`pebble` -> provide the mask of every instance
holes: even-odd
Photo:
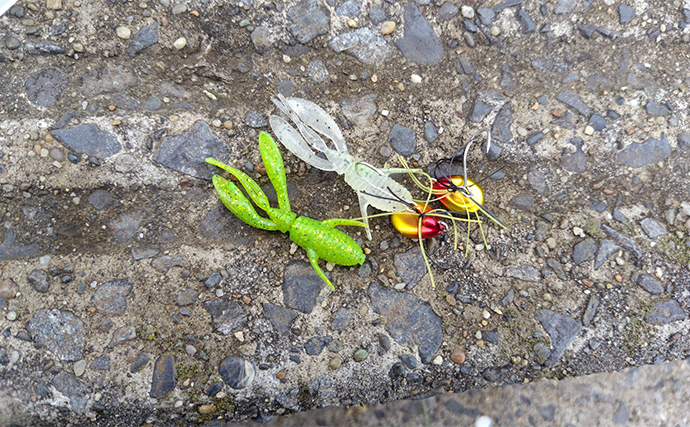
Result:
[[[472,19],[475,17],[475,13],[474,8],[468,5],[462,5],[461,8],[461,15],[466,18],[468,19]]]
[[[74,363],[73,370],[74,368],[74,375],[81,377],[86,369],[86,360],[82,359]]]
[[[415,295],[404,292],[398,292],[392,289],[382,287],[372,282],[369,286],[369,294],[371,298],[371,306],[374,312],[387,318],[397,320],[386,323],[386,331],[393,337],[405,337],[401,344],[411,341],[418,344],[419,357],[423,363],[429,363],[433,356],[437,352],[443,341],[442,320],[427,303],[423,302]],[[390,344],[388,338],[383,335],[379,335],[379,342],[382,346]]]
[[[392,21],[386,21],[381,24],[381,34],[386,35],[390,34],[394,32],[396,27],[396,23]]]
[[[119,38],[126,40],[130,38],[131,36],[131,31],[128,27],[124,26],[118,26],[116,29],[116,33]]]
[[[334,356],[329,362],[329,367],[334,370],[337,370],[341,366],[343,361],[341,357],[337,356]]]
[[[187,11],[187,7],[186,4],[182,3],[173,7],[172,11],[173,15],[178,15],[186,12]]]
[[[185,37],[181,37],[177,39],[176,39],[173,44],[176,49],[179,50],[183,49],[186,46],[187,42],[186,38]]]
[[[411,77],[412,84],[413,83],[418,84],[422,83],[423,80],[422,77],[416,74],[412,74]]]
[[[451,354],[451,359],[455,364],[460,365],[464,363],[466,359],[466,355],[463,351],[459,349],[455,349]]]
[[[174,389],[176,385],[175,376],[175,364],[173,355],[168,353],[163,355],[157,359],[154,365],[153,375],[149,395],[153,398],[163,398]],[[135,363],[135,364],[139,361],[139,357]],[[133,366],[129,370],[133,370],[134,366]],[[148,356],[145,360],[148,361]]]
[[[223,363],[219,366],[218,371],[223,380],[233,389],[240,389],[248,387],[253,381],[255,377],[255,368],[252,363],[236,356],[229,356],[224,359]]]
[[[216,411],[216,406],[213,404],[203,404],[205,405],[200,405],[198,409],[199,413],[202,414],[206,415],[211,414]]]
[[[409,156],[415,153],[417,143],[415,131],[411,129],[398,124],[395,124],[390,132],[388,140],[391,147],[399,154],[405,156]]]
[[[353,357],[355,361],[360,362],[364,360],[368,357],[368,353],[367,350],[363,349],[359,349],[354,353]]]

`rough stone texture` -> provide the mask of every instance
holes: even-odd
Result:
[[[333,338],[329,336],[323,337],[315,337],[311,338],[306,341],[304,346],[305,348],[305,352],[309,355],[318,356],[328,344],[332,342]]]
[[[662,302],[655,304],[649,312],[644,317],[645,321],[657,325],[668,325],[668,324],[686,319],[687,315],[679,303],[674,300],[669,300],[671,301]]]
[[[289,332],[292,321],[299,315],[296,312],[279,306],[268,303],[264,303],[263,306],[264,313],[276,330],[284,334]]]
[[[90,194],[87,201],[98,211],[109,209],[114,204],[114,200],[111,196],[106,190],[99,189]]]
[[[204,161],[205,158],[210,157],[224,163],[229,161],[232,150],[224,141],[216,136],[205,122],[199,120],[185,133],[175,136],[165,136],[155,159],[157,163],[177,171],[197,178],[210,179],[217,169]]]
[[[131,68],[120,64],[113,65],[109,63],[94,70],[83,76],[82,81],[81,91],[83,95],[90,98],[101,94],[118,92],[132,88],[137,86],[140,82]]]
[[[592,295],[590,298],[582,320],[583,326],[588,327],[590,326],[597,312],[600,305],[601,301],[600,297],[596,295]]]
[[[14,231],[11,229],[7,229],[4,234],[4,239],[2,244],[0,244],[0,260],[8,260],[28,257],[35,256],[38,252],[39,246],[35,243],[26,244],[24,245],[16,243]]]
[[[337,53],[344,52],[367,64],[379,66],[392,56],[392,49],[382,36],[377,35],[367,27],[363,27],[340,35],[334,38],[329,42],[329,46]]]
[[[592,111],[590,107],[585,103],[579,95],[572,92],[566,91],[558,93],[557,100],[561,102],[576,112],[587,118],[591,115]]]
[[[451,56],[434,65],[419,65],[397,52],[381,66],[369,65],[327,46],[334,36],[356,30],[334,12],[344,1],[317,4],[339,22],[304,45],[290,33],[286,12],[298,2],[229,4],[210,8],[161,2],[138,10],[137,3],[101,2],[90,20],[88,2],[75,2],[61,10],[21,2],[0,20],[0,47],[8,72],[0,74],[0,174],[2,277],[18,284],[19,296],[0,300],[0,395],[12,398],[0,406],[0,419],[16,425],[166,425],[171,423],[236,422],[253,417],[264,422],[277,413],[333,405],[360,406],[355,424],[423,425],[425,410],[432,424],[473,425],[480,415],[491,416],[495,425],[610,425],[621,401],[629,408],[628,425],[682,425],[687,370],[656,379],[636,396],[626,393],[643,375],[638,366],[688,357],[688,318],[658,326],[641,319],[659,302],[676,301],[687,317],[687,195],[684,187],[690,138],[683,134],[688,96],[683,71],[690,12],[662,1],[647,9],[623,0],[650,24],[619,26],[618,3],[580,1],[570,16],[552,13],[559,2],[456,2],[463,14],[444,22],[439,4],[415,1]],[[328,290],[305,263],[318,285],[309,315],[284,306],[282,285],[288,264],[307,260],[303,249],[293,248],[288,235],[256,229],[240,221],[221,205],[211,184],[154,163],[164,138],[184,133],[198,120],[205,120],[217,136],[233,148],[230,163],[245,170],[263,187],[270,187],[256,146],[257,124],[275,110],[270,100],[278,90],[328,106],[354,157],[378,167],[400,165],[386,138],[396,123],[421,133],[427,121],[437,126],[438,138],[420,138],[407,163],[432,172],[432,163],[453,155],[482,125],[490,126],[505,103],[512,105],[511,141],[494,143],[503,148],[497,162],[491,162],[477,142],[468,155],[468,174],[478,180],[500,167],[504,168],[481,184],[487,195],[485,205],[509,226],[503,231],[485,219],[487,248],[475,223],[466,257],[464,231],[460,231],[461,251],[452,251],[452,229],[427,244],[434,259],[451,269],[432,266],[436,288],[425,278],[412,290],[399,290],[428,303],[443,322],[437,365],[408,368],[399,355],[418,355],[414,344],[399,345],[384,330],[391,318],[374,313],[366,289],[372,280],[389,289],[402,288],[394,259],[419,243],[399,236],[386,217],[372,218],[373,241],[358,227],[340,227],[369,251],[364,268],[321,263],[337,287]],[[288,170],[287,182],[300,193],[291,200],[293,213],[320,219],[357,217],[357,195],[338,174],[311,169],[279,145]],[[41,309],[69,310],[84,321],[84,349],[80,360],[65,363],[23,327]],[[586,323],[597,296],[600,308],[554,366],[543,366],[551,354],[549,337],[534,317],[535,310],[550,309]],[[90,123],[115,136],[123,149],[108,159],[77,153],[47,135],[52,130],[75,127]],[[43,110],[25,96],[25,83],[32,72],[53,68],[71,77],[53,108]],[[397,30],[383,37],[391,46],[405,33],[404,3],[362,4],[355,28],[367,27],[379,36],[381,19],[395,21]],[[138,85],[88,97],[81,92],[85,75],[119,63],[127,65]],[[616,160],[625,147],[665,133],[672,149],[663,161],[634,169]],[[121,316],[102,313],[89,301],[100,284],[127,277],[135,280]],[[246,326],[227,336],[215,331],[204,300],[236,301],[247,315]],[[59,372],[73,373],[97,392],[79,417],[52,382]],[[159,401],[148,396],[155,360],[170,351],[176,358],[179,386]],[[231,354],[256,365],[255,382],[237,393],[213,371]],[[128,59],[129,42],[116,37],[113,27],[127,25],[133,32],[158,21],[160,42]],[[377,93],[376,110],[364,128],[356,125],[342,101]],[[578,266],[571,259],[574,246],[584,239],[572,232],[578,225],[600,244],[596,255]],[[26,40],[43,40],[77,51],[75,55],[30,55],[21,48]],[[453,420],[437,392],[487,388],[514,382],[521,387],[453,395],[471,416],[454,405]],[[263,308],[265,302],[299,313],[284,333],[275,329]],[[628,383],[606,375],[564,398],[561,392],[589,373],[627,369]],[[586,119],[555,98],[563,90],[578,94],[594,113]],[[46,293],[37,293],[26,278],[35,269],[44,269],[51,281]],[[655,277],[664,291],[652,296],[635,282],[642,273]],[[318,357],[307,354],[305,344],[314,337],[334,337]],[[477,99],[495,108],[479,124],[468,120]],[[669,233],[651,240],[639,223],[651,217]],[[505,268],[533,267],[534,283],[503,275]],[[539,25],[533,34],[522,34],[520,7]],[[200,292],[195,303],[178,307],[177,294],[184,289]],[[510,201],[525,193],[533,198],[530,211],[520,211]],[[643,411],[655,402],[682,398],[650,416]],[[650,100],[671,114],[652,118],[646,108]],[[403,399],[399,411],[375,406],[378,401]],[[92,370],[90,364],[108,355],[110,370]],[[186,48],[173,51],[172,41],[183,34],[188,39]],[[109,193],[102,204],[87,199],[98,189]],[[338,424],[318,415],[300,424]],[[560,378],[556,395],[541,378]],[[456,350],[467,353],[462,365],[449,358]],[[505,411],[490,409],[498,402],[514,402]],[[575,410],[564,401],[593,403]],[[350,422],[354,412],[342,412],[339,421]],[[312,75],[309,64],[318,57],[321,64]],[[397,178],[408,188],[414,184],[403,174]],[[257,120],[244,121],[250,110],[257,110]],[[540,385],[552,394],[532,395]]]
[[[469,118],[471,122],[477,123],[481,122],[492,110],[494,108],[490,105],[478,99],[477,99],[472,110],[471,114]]]
[[[635,10],[631,7],[625,4],[620,4],[618,7],[619,19],[620,25],[626,25],[630,23],[636,16]]]
[[[93,124],[84,124],[74,128],[54,130],[50,132],[52,136],[67,147],[75,152],[95,156],[102,159],[110,157],[120,152],[122,147],[116,136],[109,132],[105,131]]]
[[[111,348],[115,346],[132,340],[136,338],[136,329],[132,326],[124,326],[119,328],[113,332],[112,338],[109,344],[108,343],[108,348]]]
[[[16,295],[19,290],[19,286],[10,278],[6,278],[0,281],[0,298],[7,300],[15,298]]]
[[[330,23],[329,16],[324,7],[316,0],[310,0],[298,3],[294,6],[288,9],[287,15],[293,24],[290,28],[290,30],[299,43],[307,43],[315,37],[319,35],[324,34],[329,31]]]
[[[153,398],[163,398],[169,394],[176,386],[176,375],[174,358],[172,354],[165,354],[158,358],[154,364],[153,375],[149,395]]]
[[[542,325],[551,338],[551,353],[544,363],[544,366],[552,366],[562,357],[566,349],[579,332],[582,326],[580,322],[570,317],[547,310],[541,310],[536,312],[535,317]]]
[[[569,15],[574,11],[578,4],[580,0],[558,0],[554,9],[554,13],[557,15]]]
[[[556,74],[562,75],[566,75],[568,72],[568,68],[567,64],[561,63],[550,57],[544,57],[535,59],[530,64],[535,68],[540,71]]]
[[[598,246],[594,239],[589,238],[577,244],[576,244],[573,250],[573,262],[578,265],[588,260],[594,256],[597,251]]]
[[[334,317],[333,321],[331,325],[331,329],[335,331],[341,331],[345,330],[348,326],[353,316],[344,307],[339,308]]]
[[[403,37],[397,40],[396,45],[398,48],[408,60],[421,64],[437,64],[443,57],[444,52],[443,47],[437,35],[433,29],[416,5],[411,3],[404,7],[403,19],[404,27],[404,32]]]
[[[629,145],[618,154],[618,161],[625,165],[636,168],[642,167],[653,164],[665,159],[670,155],[671,151],[670,144],[664,133],[660,139],[649,138],[643,143],[632,143]]]
[[[504,274],[505,276],[527,281],[537,282],[541,281],[541,276],[539,272],[536,268],[532,266],[526,265],[527,266],[513,267],[509,267],[504,270]]]
[[[397,275],[404,281],[406,290],[413,289],[427,273],[420,247],[416,246],[405,253],[396,254],[394,258],[394,267],[395,265]]]
[[[141,210],[134,210],[136,211],[126,212],[122,214],[110,221],[109,226],[112,235],[116,242],[121,243],[125,243],[134,238],[145,215],[145,212]]]
[[[268,118],[262,113],[256,109],[250,109],[245,116],[244,122],[248,126],[252,128],[265,128],[268,124]]]
[[[226,336],[241,330],[246,326],[247,320],[246,314],[238,302],[225,300],[207,301],[203,303],[204,308],[208,311],[212,318],[213,326],[213,330]]]
[[[69,408],[74,412],[79,415],[83,414],[86,409],[92,394],[92,389],[87,382],[83,381],[71,374],[64,372],[60,372],[53,378],[52,385],[69,400]]]
[[[307,314],[311,313],[316,303],[316,299],[325,284],[313,269],[310,264],[301,262],[290,263],[285,269],[283,287],[283,302],[285,306]]]
[[[561,163],[564,169],[570,172],[579,173],[584,173],[587,169],[587,161],[586,156],[580,147],[580,145],[577,145],[576,152],[569,154],[561,156]]]
[[[398,124],[395,124],[390,132],[388,140],[392,148],[400,155],[407,156],[414,154],[417,144],[416,133],[411,129]]]
[[[514,112],[510,102],[506,102],[501,108],[495,118],[491,129],[492,137],[499,142],[508,143],[512,141],[512,132],[510,131],[510,127],[514,120],[513,117]]]
[[[653,295],[658,295],[663,293],[664,289],[663,285],[657,280],[654,277],[647,274],[641,274],[637,280],[637,284],[641,286],[644,290]]]
[[[239,357],[231,356],[227,356],[217,370],[218,371],[225,383],[234,389],[242,389],[248,387],[253,382],[255,375],[255,369],[253,364]]]
[[[104,313],[111,315],[122,315],[127,308],[127,297],[133,288],[133,284],[132,280],[127,278],[104,283],[98,287],[91,300],[98,311]]]
[[[223,204],[219,202],[211,208],[199,226],[199,233],[205,238],[213,241],[220,242],[231,247],[247,245],[253,241],[253,237],[245,230],[251,228],[230,212]]]
[[[521,194],[516,196],[511,200],[510,204],[521,210],[527,211],[531,211],[533,207],[534,203],[534,198],[529,194]]]
[[[594,261],[594,269],[597,270],[603,265],[605,261],[618,251],[620,247],[612,241],[607,239],[602,239]]]
[[[65,88],[69,82],[69,76],[64,74],[57,69],[51,68],[37,71],[31,74],[25,82],[26,95],[29,100],[41,107],[50,108],[55,106]]]
[[[27,54],[34,55],[44,56],[49,55],[60,55],[65,53],[64,49],[60,46],[56,44],[44,41],[28,41],[24,43],[24,50]]]
[[[48,275],[46,271],[42,269],[36,269],[31,272],[27,278],[27,280],[33,287],[37,292],[44,293],[48,292],[50,288],[50,280]]]
[[[389,319],[384,328],[398,344],[404,345],[408,343],[415,344],[419,347],[419,356],[422,362],[427,364],[432,361],[442,342],[441,318],[435,313],[427,303],[423,302],[412,294],[402,293],[372,283],[369,287],[369,294],[374,312]]]
[[[362,127],[370,126],[377,111],[376,103],[373,101],[377,98],[377,94],[371,94],[360,97],[352,97],[342,101],[341,106],[343,113],[348,120],[354,123],[355,126]]]
[[[153,22],[153,23],[143,26],[132,38],[129,46],[126,52],[130,57],[134,57],[138,53],[151,46],[158,43],[158,31],[159,27],[158,22]]]
[[[640,225],[649,238],[654,238],[668,234],[668,232],[652,218],[646,218],[640,221]]]
[[[37,311],[29,322],[27,323],[26,328],[30,335],[32,340],[48,350],[62,361],[75,361],[81,359],[85,341],[85,332],[82,320],[70,311],[55,309],[42,309]]]

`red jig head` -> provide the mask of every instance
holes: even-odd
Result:
[[[467,177],[467,185],[464,184],[464,177],[459,175],[454,175],[449,178],[444,176],[433,183],[434,194],[439,198],[439,200],[449,211],[473,213],[479,210],[479,205],[483,205],[484,201],[484,192],[482,188],[472,180]]]
[[[446,229],[446,225],[440,221],[438,217],[422,214],[434,211],[430,206],[425,206],[423,212],[420,206],[416,205],[416,212],[404,212],[394,213],[391,217],[392,224],[396,230],[406,237],[415,239],[420,237],[419,228],[421,226],[421,238],[424,239],[434,237],[442,233]],[[421,222],[419,217],[423,215]]]

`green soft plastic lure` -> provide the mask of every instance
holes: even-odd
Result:
[[[292,241],[306,250],[310,263],[316,272],[331,289],[335,288],[318,265],[318,260],[321,259],[345,266],[361,265],[366,258],[362,250],[355,240],[334,227],[340,225],[365,226],[363,222],[346,219],[333,219],[318,221],[303,216],[298,217],[291,210],[287,190],[285,171],[283,160],[273,138],[267,132],[261,132],[259,138],[261,156],[269,178],[276,191],[279,205],[279,209],[271,208],[266,195],[252,178],[239,170],[226,165],[212,158],[206,158],[205,161],[228,172],[236,178],[256,205],[268,215],[268,219],[259,215],[250,202],[235,184],[218,175],[213,175],[213,184],[223,204],[237,217],[250,226],[271,231],[279,230],[284,233],[288,232]]]

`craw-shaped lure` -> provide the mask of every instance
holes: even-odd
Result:
[[[368,223],[367,207],[370,205],[385,212],[404,212],[413,200],[409,190],[388,176],[399,173],[422,172],[418,169],[398,168],[377,168],[370,164],[354,158],[348,151],[347,145],[338,126],[326,111],[311,101],[293,97],[287,98],[278,93],[278,97],[271,100],[293,123],[295,127],[282,117],[271,114],[269,121],[272,129],[282,144],[296,156],[311,166],[324,171],[334,171],[344,176],[345,180],[357,193],[368,240],[372,239]],[[327,144],[321,136],[325,137],[331,144]],[[319,152],[324,158],[318,156]]]
[[[276,191],[279,205],[278,209],[270,207],[267,196],[253,179],[239,170],[226,165],[212,158],[205,158],[206,162],[226,171],[236,178],[256,205],[267,214],[268,219],[259,215],[250,202],[235,184],[218,175],[213,175],[213,184],[223,204],[237,217],[250,226],[271,231],[279,230],[284,233],[288,232],[292,241],[306,250],[310,263],[316,272],[331,289],[335,288],[318,265],[319,258],[343,266],[351,266],[364,263],[365,257],[362,248],[349,236],[334,227],[341,225],[364,226],[363,222],[346,219],[331,219],[319,221],[302,216],[298,217],[290,208],[283,160],[273,138],[267,132],[261,132],[259,138],[261,156],[269,178]]]

